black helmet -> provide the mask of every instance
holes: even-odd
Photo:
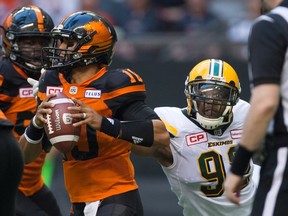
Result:
[[[33,43],[36,41],[43,46],[48,46],[51,42],[50,32],[53,28],[54,24],[50,16],[44,11],[40,8],[35,6],[23,6],[17,8],[11,12],[5,20],[1,28],[3,28],[2,37],[2,45],[4,54],[16,65],[22,69],[29,77],[39,78],[40,74],[41,66],[41,51],[42,47],[33,47]],[[28,40],[32,41],[32,45],[26,44],[21,44],[22,41]]]
[[[51,32],[54,42],[53,48],[43,48],[44,53],[50,59],[50,65],[46,66],[49,68],[62,68],[84,66],[93,63],[97,63],[107,65],[111,63],[114,52],[114,46],[117,39],[116,33],[114,27],[103,17],[95,13],[88,11],[82,11],[73,13],[62,20],[59,25],[54,28]],[[76,41],[76,44],[72,50],[59,48],[59,42],[63,41],[63,39],[70,39]]]

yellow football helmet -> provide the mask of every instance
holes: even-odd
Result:
[[[207,59],[197,64],[190,72],[185,82],[185,92],[187,99],[188,115],[198,122],[202,127],[209,130],[213,130],[218,128],[231,122],[232,118],[232,108],[238,102],[241,89],[238,76],[235,70],[227,62],[217,59]]]

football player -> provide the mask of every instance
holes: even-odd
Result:
[[[0,65],[0,107],[4,114],[14,125],[13,131],[17,140],[23,134],[25,129],[34,115],[37,103],[33,95],[33,89],[26,80],[29,76],[34,79],[39,79],[41,67],[41,47],[50,45],[51,39],[49,33],[54,26],[52,19],[45,11],[35,6],[23,6],[15,9],[9,14],[3,23],[2,27],[2,47],[4,55],[1,60]],[[60,215],[60,210],[52,193],[44,183],[41,173],[47,149],[43,149],[37,159],[32,163],[25,165],[24,170],[23,177],[20,184],[17,196],[16,215],[38,216],[43,215],[49,215],[53,216]]]
[[[15,215],[15,208],[17,189],[19,185],[23,172],[23,159],[22,154],[20,150],[18,142],[15,138],[12,132],[13,124],[9,121],[7,119],[0,109],[0,153],[1,151],[0,162],[1,165],[0,170],[1,170],[0,179],[1,184],[0,191],[1,194],[0,199],[0,209],[1,215]]]
[[[242,198],[240,207],[229,202],[224,195],[223,183],[232,161],[242,132],[243,124],[246,114],[249,108],[249,104],[238,98],[241,90],[239,80],[236,72],[228,63],[217,59],[207,59],[199,63],[192,69],[187,78],[185,84],[185,94],[187,98],[187,107],[183,108],[171,107],[163,107],[155,108],[155,111],[165,124],[171,138],[170,145],[170,152],[173,156],[173,160],[165,160],[160,161],[163,170],[166,175],[171,186],[172,191],[176,194],[179,200],[179,205],[183,206],[183,215],[187,216],[236,215],[250,215],[253,200],[256,186],[251,177],[253,172],[254,166],[252,160],[246,171],[246,179],[243,183],[241,192]],[[256,180],[259,174],[255,174]]]
[[[86,11],[81,11],[72,14],[62,20],[51,32],[54,42],[52,47],[43,48],[43,53],[49,61],[45,66],[51,70],[47,70],[41,77],[39,83],[39,91],[37,96],[40,101],[34,120],[27,128],[25,134],[21,137],[20,142],[23,147],[26,160],[33,161],[43,147],[41,143],[44,134],[43,125],[47,122],[44,115],[51,113],[52,103],[47,102],[49,98],[53,97],[55,92],[60,91],[72,98],[78,106],[70,108],[81,112],[77,114],[71,114],[72,118],[81,119],[74,127],[81,127],[81,135],[78,143],[72,150],[64,155],[63,166],[66,186],[72,205],[71,215],[76,216],[84,215],[102,216],[106,215],[117,216],[143,216],[143,209],[138,190],[138,186],[134,178],[134,169],[130,157],[131,150],[136,144],[152,152],[169,144],[169,136],[163,124],[153,110],[145,104],[146,93],[145,86],[142,79],[138,74],[127,68],[107,69],[111,62],[117,37],[113,26],[104,18],[92,12]]]

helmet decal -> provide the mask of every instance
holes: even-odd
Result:
[[[221,63],[223,63],[219,60],[212,59],[210,64],[211,64],[210,68],[210,72],[209,73],[213,76],[218,77],[222,77],[223,75],[222,65],[223,66]]]
[[[39,8],[35,6],[31,6],[32,9],[33,7],[35,14],[36,12],[36,16],[38,21],[38,28],[40,32],[44,32],[45,28],[44,30],[44,23],[43,16]]]

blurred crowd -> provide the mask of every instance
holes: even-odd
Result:
[[[61,19],[72,12],[82,10],[88,10],[96,12],[105,17],[114,25],[117,32],[118,38],[114,60],[126,61],[136,63],[141,61],[154,62],[181,62],[197,62],[209,58],[231,59],[232,58],[242,61],[247,61],[247,42],[251,25],[256,17],[260,15],[260,0],[238,0],[236,1],[224,0],[118,0],[0,0],[0,21],[1,25],[6,16],[15,8],[22,5],[36,5],[46,10],[51,16],[57,26]],[[63,172],[61,172],[62,167],[59,166],[62,159],[60,155],[55,156],[52,151],[51,158],[46,159],[43,175],[45,176],[46,184],[50,187],[53,178],[62,180],[56,183],[53,191],[63,209],[69,209],[70,204],[63,185]],[[224,1],[232,3],[238,2],[237,7],[231,13],[228,6],[219,11],[215,9],[217,4]],[[233,14],[226,17],[225,13]],[[167,95],[167,100],[170,100],[170,95]]]
[[[228,18],[222,15],[229,7],[219,13],[212,4],[217,4],[217,1],[207,0],[60,0],[0,0],[0,19],[1,23],[10,11],[18,5],[29,4],[33,4],[45,9],[53,18],[56,25],[64,16],[74,11],[81,10],[89,10],[97,12],[111,21],[116,27],[118,35],[118,41],[116,54],[116,58],[128,61],[134,61],[151,60],[156,59],[163,62],[171,61],[182,62],[207,58],[220,58],[231,57],[242,60],[247,60],[247,49],[246,45],[249,33],[250,27],[253,21],[260,13],[260,0],[249,0],[241,1],[240,7],[235,9],[235,15]]]

